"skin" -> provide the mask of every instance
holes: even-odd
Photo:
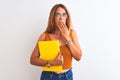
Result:
[[[65,43],[69,40],[71,39],[70,37],[70,33],[72,30],[72,34],[71,37],[72,35],[72,42],[70,43],[71,44],[66,46],[69,48],[74,59],[78,61],[81,59],[82,53],[80,46],[78,42],[78,40],[75,30],[71,29],[72,28],[68,29],[67,27],[65,23],[66,23],[66,18],[62,16],[60,16],[60,18],[55,17],[56,28],[55,33],[56,34],[50,34],[51,39],[54,40],[59,40],[60,46],[65,45],[66,45]],[[40,60],[39,55],[40,57],[39,52],[38,46],[37,43],[33,51],[30,59],[30,63],[34,65],[41,66],[45,66],[47,61],[41,59]],[[48,62],[53,66],[58,66],[63,64],[64,60],[62,54],[61,56],[61,52],[59,52],[58,56],[52,61]],[[64,9],[60,7],[58,7],[56,11],[56,13],[60,13],[61,14],[66,13]],[[42,41],[45,40],[45,33],[44,33],[42,34],[41,34],[38,40],[38,41]]]

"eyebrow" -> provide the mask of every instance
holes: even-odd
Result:
[[[65,13],[61,13],[63,14],[67,14],[66,11]],[[60,13],[54,13],[57,14],[62,14]]]

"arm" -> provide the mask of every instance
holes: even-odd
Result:
[[[40,57],[40,55],[38,45],[37,43],[32,53],[30,58],[30,62],[32,65],[41,66],[46,66],[46,65],[48,62],[48,61],[38,58]],[[59,54],[53,61],[49,61],[50,62],[48,63],[52,66],[58,65],[62,65],[63,61],[63,59],[61,55]],[[38,41],[42,41],[45,40],[45,33],[41,34],[40,39],[39,37]]]
[[[46,61],[39,58],[40,56],[38,45],[38,44],[37,42],[35,47],[36,48],[34,48],[30,58],[30,63],[33,65],[41,66],[45,66],[47,62]],[[38,40],[39,41],[45,40],[45,34],[41,34],[41,35]]]
[[[78,42],[78,40],[76,32],[72,29],[71,33],[72,41],[70,42],[71,43],[67,45],[71,52],[73,57],[78,61],[81,59],[82,53],[80,46]],[[68,40],[70,40],[69,38]]]
[[[77,36],[76,32],[72,29],[68,29],[66,25],[62,22],[61,23],[58,27],[61,33],[61,34],[64,39],[65,43],[68,42],[71,44],[68,45],[68,49],[69,48],[71,52],[73,57],[78,61],[81,59],[82,53],[81,49],[79,45]],[[69,40],[71,40],[70,35],[71,34],[72,34],[71,37],[72,37],[72,41]],[[71,42],[69,42],[69,41],[70,41]]]

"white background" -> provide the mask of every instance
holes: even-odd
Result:
[[[120,48],[119,50],[120,41],[119,34],[120,34],[119,30],[120,24],[120,5],[119,0],[42,0],[1,0],[0,3],[0,80],[39,80],[40,75],[41,73],[41,69],[40,67],[31,65],[29,61],[30,60],[30,56],[38,38],[41,33],[46,29],[49,13],[52,7],[57,3],[62,3],[66,5],[70,12],[72,17],[73,25],[74,28],[77,32],[78,37],[81,48],[83,52],[82,60],[78,62],[74,60],[73,63],[74,80],[120,80]]]

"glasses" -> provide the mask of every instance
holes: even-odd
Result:
[[[58,18],[62,17],[61,16],[65,18],[69,17],[68,16],[68,14],[66,13],[61,14],[59,13],[55,13],[55,17]]]

